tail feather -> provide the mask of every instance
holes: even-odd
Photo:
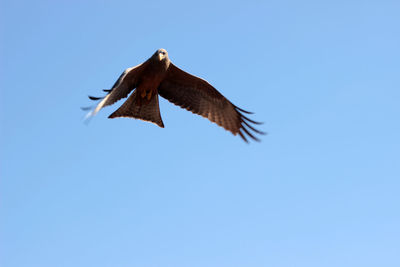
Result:
[[[164,125],[161,116],[159,107],[158,94],[155,94],[151,100],[148,103],[139,105],[137,99],[136,101],[137,95],[137,90],[135,90],[125,102],[113,113],[108,118],[125,117],[129,117],[146,121],[151,122],[157,125],[162,128],[164,128]]]

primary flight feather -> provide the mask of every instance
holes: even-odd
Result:
[[[93,116],[101,109],[106,106],[111,105],[119,100],[128,96],[130,92],[134,91],[129,97],[109,118],[124,117],[128,117],[151,122],[163,128],[164,127],[159,108],[158,95],[179,106],[204,117],[224,128],[235,135],[239,134],[243,140],[247,142],[247,136],[257,141],[259,141],[255,134],[263,134],[265,133],[254,128],[253,124],[261,124],[246,117],[243,113],[251,114],[251,112],[246,111],[234,105],[211,85],[206,81],[198,77],[192,75],[180,69],[172,64],[165,49],[158,49],[148,60],[141,64],[131,68],[126,69],[120,76],[111,89],[104,89],[108,94],[102,98],[90,96],[88,97],[93,100],[101,100],[94,109],[89,112],[87,116]]]

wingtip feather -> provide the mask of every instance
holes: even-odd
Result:
[[[105,98],[103,97],[98,97],[90,96],[89,94],[88,98],[94,101],[95,101]]]
[[[81,110],[86,111],[93,109],[93,107],[91,106],[87,107],[81,107],[80,106]]]
[[[255,114],[253,112],[247,111],[238,107],[239,106],[234,105],[235,108],[240,111],[247,114]]]

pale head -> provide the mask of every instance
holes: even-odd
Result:
[[[153,56],[153,57],[157,58],[158,61],[163,61],[168,59],[168,54],[166,50],[164,49],[158,49]]]

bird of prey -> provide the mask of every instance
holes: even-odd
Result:
[[[86,117],[94,116],[101,108],[111,105],[121,99],[127,97],[132,90],[133,92],[125,102],[114,112],[108,118],[124,117],[128,117],[151,122],[163,128],[164,126],[160,113],[158,95],[163,97],[174,104],[206,118],[229,131],[234,135],[238,135],[247,143],[247,136],[257,141],[260,141],[253,133],[264,134],[263,132],[254,128],[251,124],[262,124],[246,117],[243,113],[253,114],[234,105],[209,83],[201,78],[192,75],[178,68],[171,62],[165,49],[158,49],[148,60],[143,63],[125,70],[120,76],[111,89],[104,90],[108,94],[104,97],[98,97],[88,96],[92,100],[102,100],[93,108],[82,108],[85,110],[91,110]]]

